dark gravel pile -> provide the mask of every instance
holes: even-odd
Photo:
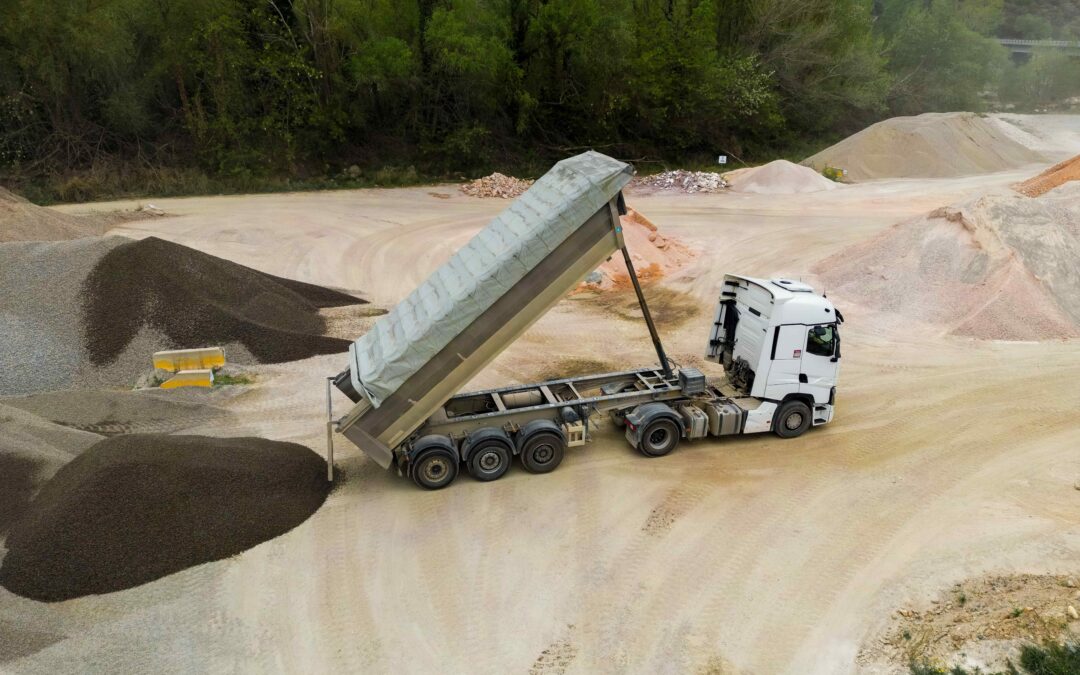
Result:
[[[92,365],[100,367],[114,362],[145,326],[164,335],[171,345],[179,348],[240,342],[259,362],[275,363],[346,351],[350,341],[325,336],[325,320],[318,313],[319,308],[357,304],[365,302],[348,294],[314,285],[283,279],[174,243],[153,237],[116,246],[99,259],[82,286],[84,336]]]
[[[41,463],[27,457],[0,454],[0,535],[4,534],[15,520],[23,513],[36,488],[35,477],[39,470]]]
[[[195,565],[232,556],[298,526],[319,508],[329,491],[324,460],[305,446],[256,438],[223,439],[195,436],[135,434],[101,440],[62,468],[42,488],[6,538],[7,553],[0,568],[0,585],[19,595],[46,602],[127,589]]]

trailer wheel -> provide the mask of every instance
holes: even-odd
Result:
[[[415,459],[410,469],[411,477],[415,484],[422,488],[429,490],[437,490],[448,486],[456,477],[458,473],[458,464],[453,454],[448,450],[441,448],[434,448],[423,452]]]
[[[801,401],[792,400],[781,405],[777,412],[774,422],[774,431],[780,438],[794,438],[805,432],[810,427],[812,420],[810,407]]]
[[[520,455],[523,466],[528,472],[537,474],[551,472],[560,464],[563,458],[565,449],[565,442],[559,434],[552,432],[545,431],[535,433],[527,439],[521,449]]]
[[[642,430],[639,443],[639,450],[648,457],[660,457],[671,453],[679,444],[681,433],[678,424],[669,417],[661,417],[651,422]]]
[[[467,464],[469,472],[475,479],[482,481],[493,481],[503,476],[509,468],[511,461],[511,449],[504,443],[494,438],[481,441],[471,450]]]

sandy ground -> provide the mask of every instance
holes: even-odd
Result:
[[[342,439],[337,453],[344,478],[321,510],[299,528],[227,561],[203,565],[129,591],[46,606],[0,592],[0,646],[14,643],[0,669],[16,672],[107,671],[494,673],[692,672],[805,673],[891,672],[888,664],[856,661],[860,646],[887,631],[894,609],[926,602],[941,589],[976,575],[1080,572],[1080,424],[1080,342],[998,343],[876,328],[871,313],[830,292],[846,315],[844,365],[836,421],[793,442],[767,435],[689,444],[662,460],[645,460],[608,427],[548,476],[530,476],[518,468],[490,485],[463,477],[448,490],[428,494],[374,465]],[[463,196],[451,187],[153,201],[175,217],[127,225],[114,233],[165,237],[268,272],[355,291],[383,306],[400,298],[507,203]],[[703,308],[661,324],[668,351],[678,361],[699,365],[720,277],[725,272],[803,277],[822,259],[896,222],[984,190],[1002,190],[1046,166],[962,179],[880,181],[809,195],[630,195],[629,203],[701,253],[695,262],[665,283]],[[587,359],[631,367],[654,359],[642,324],[615,317],[594,300],[572,298],[560,304],[477,378],[475,386],[526,380],[560,362]],[[258,435],[323,448],[323,380],[343,367],[343,357],[330,356],[258,368],[257,383],[241,391],[183,392],[233,413],[191,432],[224,435]]]

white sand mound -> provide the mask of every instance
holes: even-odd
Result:
[[[103,223],[98,219],[85,219],[35,205],[21,197],[5,189],[0,186],[0,242],[34,240],[39,241],[63,240],[96,235],[103,233]]]
[[[812,168],[795,164],[781,159],[731,176],[733,190],[737,192],[764,194],[791,194],[816,192],[836,189],[838,184],[820,174]]]
[[[820,170],[828,166],[847,170],[850,180],[908,177],[936,178],[987,173],[1048,161],[1044,155],[1019,143],[1014,134],[1007,134],[997,121],[970,113],[927,113],[913,117],[898,117],[879,122],[804,160],[802,164]]]
[[[827,287],[866,305],[921,322],[938,325],[950,333],[988,339],[1035,340],[1080,336],[1080,203],[1069,192],[1034,199],[1016,195],[988,195],[933,211],[925,216],[898,224],[878,236],[824,260],[817,268]]]

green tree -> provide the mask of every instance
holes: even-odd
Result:
[[[1007,52],[992,39],[981,35],[969,27],[958,3],[954,0],[935,0],[930,6],[910,6],[895,25],[896,32],[889,37],[888,66],[895,79],[889,93],[890,107],[898,113],[911,114],[928,111],[979,110],[984,106],[979,93],[995,84],[1007,62]]]

